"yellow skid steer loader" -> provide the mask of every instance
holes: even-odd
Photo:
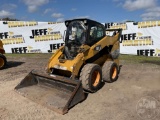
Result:
[[[95,21],[88,19],[75,19],[71,20],[64,21],[67,28],[65,32],[64,39],[65,45],[59,48],[52,56],[49,60],[47,65],[46,72],[38,71],[34,70],[29,73],[15,88],[20,94],[38,103],[58,112],[64,114],[72,107],[85,99],[84,92],[95,92],[100,89],[104,82],[113,82],[118,79],[119,67],[119,59],[118,59],[120,52],[119,44],[119,40],[121,35],[122,29],[117,29],[107,30],[111,34],[113,31],[113,35],[106,35],[106,31],[105,26]]]
[[[0,39],[0,70],[4,68],[5,68],[7,61],[6,57],[2,54],[5,54],[5,50],[4,50],[2,41]]]

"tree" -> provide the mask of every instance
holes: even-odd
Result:
[[[0,20],[3,21],[20,21],[18,19],[6,17],[5,18],[1,18]]]

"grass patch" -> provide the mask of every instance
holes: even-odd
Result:
[[[160,57],[149,57],[145,56],[129,55],[120,55],[120,61],[122,61],[126,63],[146,63],[160,65]],[[41,54],[43,53],[39,53],[31,54],[33,53],[30,53],[26,54],[6,54],[4,55],[8,58],[18,58],[16,57],[20,58],[22,57],[26,58],[24,57],[29,58],[44,58],[48,59],[49,58],[54,54],[50,53],[45,53]]]
[[[147,63],[160,65],[160,57],[156,57],[144,56],[130,55],[120,55],[120,60],[123,61],[127,62],[128,63]]]
[[[33,58],[38,58],[36,57],[41,58],[42,57],[43,58],[50,57],[53,55],[49,53],[42,53],[44,54],[40,53],[36,53],[32,54],[33,53],[19,54],[15,54],[7,53],[4,55],[8,58],[13,57],[18,57],[18,58],[22,57]]]

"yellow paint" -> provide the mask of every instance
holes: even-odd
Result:
[[[160,55],[160,49],[156,48],[155,51],[155,56],[156,56]]]
[[[62,23],[64,22],[48,22],[48,24],[55,24]]]
[[[140,46],[153,45],[152,41],[153,42],[151,39],[145,39],[143,40],[126,40],[122,41],[122,45],[125,46]]]
[[[151,27],[160,26],[160,21],[145,21],[143,22],[138,22],[138,28],[144,28]]]
[[[62,39],[62,35],[60,33],[56,33],[54,34],[46,35],[34,36],[35,42],[45,41],[52,40],[57,40]]]
[[[122,28],[120,29],[126,30],[127,29],[127,25],[124,23],[125,24],[115,25],[111,26],[110,29],[117,29]]]
[[[2,41],[4,45],[13,44],[17,44],[24,43],[23,37],[18,37],[20,38],[13,38],[3,39],[3,41]]]
[[[137,35],[137,37],[139,37],[143,35],[143,34],[139,32],[135,35]]]
[[[28,21],[30,22],[26,21],[28,22],[18,21],[8,21],[8,26],[9,28],[13,27],[17,27],[30,26],[36,26],[38,23],[35,21]]]
[[[119,49],[119,43],[118,39],[120,35],[118,32],[115,36],[106,36],[99,41],[91,47],[87,45],[82,45],[80,48],[84,50],[80,52],[79,53],[73,60],[70,60],[62,58],[63,55],[64,46],[60,47],[52,56],[49,61],[47,67],[47,71],[50,72],[50,68],[54,68],[55,66],[59,66],[59,67],[67,69],[64,71],[70,71],[74,76],[78,76],[79,73],[81,68],[85,63],[86,65],[86,60],[87,60],[96,55],[99,51],[94,49],[97,46],[101,46],[101,50],[102,49],[107,46],[112,45],[113,45],[111,52],[117,49]],[[109,55],[108,56],[106,51],[106,55],[101,56],[98,60],[94,61],[94,63],[101,65],[107,60],[112,60]],[[115,59],[116,62],[119,66],[119,59]],[[61,60],[62,59],[62,62]]]

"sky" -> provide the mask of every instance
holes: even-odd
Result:
[[[25,21],[29,21],[50,22],[62,22],[69,19],[80,18],[87,18],[95,20],[102,23],[111,22],[117,22],[134,21],[136,22],[141,21],[156,20],[160,20],[160,0],[1,0],[0,9],[0,18],[8,17],[11,18],[15,18],[19,20]]]

